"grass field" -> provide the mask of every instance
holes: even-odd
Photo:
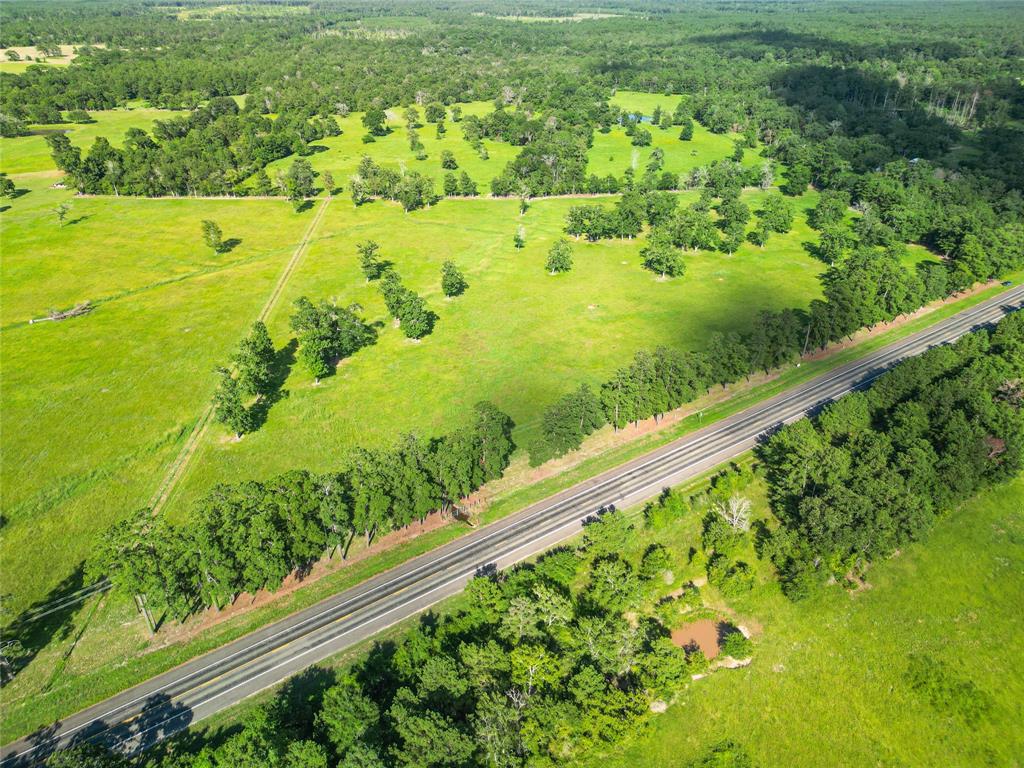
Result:
[[[0,549],[13,611],[41,597],[73,571],[104,527],[147,501],[160,474],[213,390],[212,367],[221,363],[258,311],[313,213],[295,215],[285,201],[156,201],[125,199],[74,199],[68,224],[60,228],[51,208],[72,194],[48,189],[49,178],[18,183],[28,190],[3,213],[3,277],[0,293],[4,376],[0,390],[5,436],[2,469],[4,534]],[[230,253],[215,257],[200,242],[200,220],[218,219],[228,237],[240,240]],[[29,318],[85,300],[98,303],[87,317],[28,325]]]
[[[203,408],[215,383],[211,374],[252,321],[313,213],[293,214],[283,201],[83,198],[49,187],[58,177],[42,135],[0,140],[0,169],[11,174],[22,193],[3,212],[3,283],[0,292],[5,374],[0,398],[9,435],[2,465],[7,526],[0,551],[10,567],[11,608],[16,611],[43,598],[75,569],[108,523],[146,503]],[[407,428],[433,434],[459,423],[477,399],[490,398],[515,416],[520,441],[528,440],[541,408],[581,379],[598,382],[640,348],[662,343],[698,348],[706,330],[743,328],[759,308],[806,304],[817,292],[818,264],[804,254],[799,243],[810,235],[804,224],[763,251],[747,245],[733,257],[709,253],[688,257],[689,273],[683,280],[660,282],[639,267],[638,241],[577,244],[577,268],[561,278],[546,275],[541,265],[571,200],[536,201],[523,218],[512,201],[455,200],[406,216],[396,205],[380,202],[355,210],[345,198],[334,203],[269,322],[275,341],[284,346],[290,303],[300,295],[361,302],[372,319],[386,320],[376,288],[366,285],[356,267],[354,243],[374,236],[413,288],[424,294],[441,319],[433,336],[415,345],[387,326],[378,344],[346,362],[339,374],[313,389],[305,373],[295,369],[287,385],[291,396],[276,406],[266,427],[240,443],[225,443],[220,428],[210,430],[170,510],[184,515],[190,501],[220,480],[259,476],[297,466],[335,467],[352,444],[386,444]],[[365,146],[357,116],[348,116],[338,145],[311,158],[341,182],[367,150],[381,162],[397,165],[409,156],[403,130]],[[133,105],[133,109],[94,113],[95,124],[54,126],[84,148],[101,134],[117,145],[129,127],[149,128],[153,120],[175,113]],[[482,186],[517,150],[491,141],[491,159],[483,162],[462,139],[457,125],[451,124],[445,142]],[[440,262],[453,258],[466,272],[472,285],[466,296],[449,303],[439,293]],[[214,257],[199,241],[199,222],[215,218],[228,238],[241,241],[227,254]],[[100,307],[87,318],[28,326],[28,320],[88,299]],[[439,177],[439,144],[427,125],[421,132]],[[72,206],[66,226],[60,228],[53,208],[67,200]],[[523,225],[528,246],[520,253],[512,247],[512,234]],[[62,525],[69,535],[41,537],[43,552],[27,542]],[[464,114],[483,114],[493,107],[488,101],[464,105]],[[726,148],[693,141],[707,151],[706,162]],[[628,143],[622,142],[622,168],[628,165]],[[667,147],[667,160],[677,162],[678,148]]]
[[[388,124],[393,131],[369,144],[361,142],[365,131],[361,123],[362,113],[353,113],[337,120],[343,132],[340,136],[326,138],[316,143],[317,151],[307,159],[318,172],[330,171],[339,187],[355,173],[362,155],[369,155],[384,166],[418,171],[436,179],[438,190],[446,171],[440,165],[441,152],[448,149],[454,154],[459,166],[456,174],[466,171],[484,193],[488,193],[490,180],[500,174],[508,162],[516,157],[520,148],[496,141],[483,140],[489,158],[485,161],[463,138],[460,125],[448,119],[446,135],[438,140],[434,124],[424,123],[418,130],[427,155],[426,160],[417,160],[409,148],[402,108],[388,109]],[[654,149],[660,147],[665,151],[664,170],[679,174],[730,156],[734,147],[735,136],[714,134],[696,124],[693,141],[683,142],[678,139],[679,129],[651,128],[652,145],[648,147],[633,147],[623,128],[617,127],[606,134],[595,132],[593,145],[588,152],[588,174],[621,176],[628,167],[643,171]],[[624,91],[617,94],[613,101],[621,106],[649,114],[656,102],[669,111],[674,109],[680,97],[653,97],[648,94]],[[464,115],[485,115],[494,109],[492,101],[480,101],[460,105]],[[764,162],[757,151],[748,150],[743,162],[753,168]],[[293,160],[287,157],[268,166],[268,173],[283,172]],[[423,109],[418,107],[422,121]]]
[[[70,45],[61,45],[62,56],[49,58],[42,56],[39,50],[34,46],[16,46],[9,48],[0,48],[0,73],[5,72],[15,74],[23,73],[30,65],[41,64],[52,66],[68,66],[75,57],[74,46]],[[9,50],[15,51],[22,59],[18,61],[10,61],[7,56]],[[31,57],[31,60],[26,60],[26,57]]]
[[[50,125],[31,125],[34,135],[0,139],[0,170],[11,175],[15,175],[48,171],[56,171],[44,133],[65,131],[73,145],[82,148],[84,154],[98,136],[106,137],[114,146],[122,146],[125,132],[131,128],[150,130],[154,121],[184,114],[175,111],[138,107],[131,109],[90,112],[95,122],[80,124],[67,123]]]
[[[908,548],[898,557],[873,567],[869,575],[872,589],[850,596],[836,589],[800,605],[789,603],[771,588],[735,607],[764,625],[752,666],[697,682],[640,738],[626,748],[591,760],[593,768],[637,768],[691,765],[715,743],[730,738],[745,746],[757,766],[850,766],[1019,766],[1024,749],[1024,676],[1019,661],[1024,633],[1024,568],[1024,478],[983,494],[940,522],[928,540]],[[946,664],[958,678],[971,680],[993,701],[990,714],[973,727],[934,709],[908,686],[905,676],[909,654],[926,654]]]
[[[820,264],[809,258],[799,244],[810,236],[804,222],[764,250],[746,245],[733,257],[715,252],[688,256],[686,277],[663,282],[640,267],[640,241],[574,242],[575,268],[566,275],[551,277],[543,267],[549,245],[561,234],[565,214],[574,200],[538,200],[519,218],[516,201],[462,200],[445,202],[428,210],[405,215],[396,204],[378,202],[355,210],[346,200],[337,200],[328,211],[317,238],[289,285],[267,327],[279,346],[289,337],[287,322],[293,300],[303,295],[361,304],[367,317],[383,324],[378,343],[345,361],[334,375],[315,387],[307,373],[295,366],[286,386],[290,396],[275,406],[266,427],[240,442],[226,441],[224,429],[212,429],[171,507],[177,510],[218,482],[243,476],[260,477],[300,465],[324,469],[337,465],[345,450],[357,444],[385,445],[407,429],[434,435],[461,423],[475,401],[489,398],[515,419],[517,443],[528,443],[544,406],[583,380],[598,384],[639,349],[663,344],[678,348],[701,348],[708,332],[745,329],[760,308],[804,305],[817,294]],[[419,343],[411,343],[389,323],[376,286],[366,284],[358,267],[355,244],[371,236],[380,242],[383,254],[439,316],[434,333]],[[440,289],[440,266],[448,258],[462,267],[471,286],[464,296],[446,301]],[[525,228],[527,247],[516,252],[511,237],[520,224]]]

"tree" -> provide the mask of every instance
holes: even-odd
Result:
[[[309,162],[303,158],[297,158],[292,164],[283,179],[283,183],[289,200],[298,209],[307,198],[314,196],[315,192],[314,183],[314,172]]]
[[[104,747],[87,743],[83,743],[55,751],[47,757],[44,764],[45,768],[128,768],[130,764],[129,759],[120,754],[113,752]]]
[[[513,244],[516,249],[520,250],[525,247],[525,229],[520,225],[515,233],[513,237]]]
[[[316,726],[326,737],[334,748],[337,754],[344,754],[368,732],[376,726],[381,714],[373,700],[366,696],[353,676],[345,676],[339,683],[329,688],[324,694],[322,706],[316,717]]]
[[[770,231],[784,234],[792,229],[794,218],[793,206],[780,195],[771,193],[765,200],[762,207],[758,212],[758,216],[765,224]]]
[[[270,395],[273,385],[273,367],[276,355],[273,344],[263,321],[255,321],[248,336],[242,340],[232,360],[238,371],[238,382],[240,390],[249,397]]]
[[[295,303],[295,311],[290,319],[290,325],[298,335],[299,348],[297,356],[317,382],[330,372],[335,361],[348,356],[376,339],[376,331],[358,316],[359,305],[354,304],[348,307],[340,307],[336,304],[322,301],[316,306],[307,297],[300,297]]]
[[[837,264],[855,244],[855,238],[848,228],[842,224],[826,226],[821,232],[817,249],[819,257],[831,265]]]
[[[360,261],[360,267],[366,278],[367,282],[379,279],[383,273],[384,265],[378,257],[379,253],[379,244],[373,240],[369,240],[356,245]]]
[[[715,501],[713,507],[716,513],[732,528],[737,531],[748,531],[750,524],[751,501],[737,493]]]
[[[221,229],[217,223],[211,220],[203,220],[201,224],[203,240],[207,247],[211,248],[215,254],[221,254],[224,250],[224,246]]]
[[[400,312],[400,324],[403,332],[407,338],[418,340],[429,334],[432,330],[437,316],[427,308],[425,300],[420,296],[409,291],[405,297]]]
[[[787,183],[781,188],[786,195],[793,196],[800,196],[806,191],[811,182],[811,170],[806,165],[798,164],[790,167],[787,173]]]
[[[692,119],[687,118],[681,125],[682,125],[681,131],[678,138],[683,141],[691,141],[694,134],[694,124]]]
[[[338,764],[338,768],[386,768],[386,765],[377,752],[371,747],[361,742],[357,742],[347,751],[342,761]]]
[[[426,106],[425,111],[425,118],[427,122],[434,123],[442,123],[446,116],[446,109],[441,103],[433,102]]]
[[[839,225],[844,219],[850,204],[850,193],[840,190],[825,189],[821,194],[815,207],[808,216],[808,223],[817,230],[822,230]]]
[[[549,251],[546,264],[546,268],[551,275],[567,272],[572,269],[572,252],[568,242],[564,238],[560,238],[553,245]]]
[[[384,110],[378,107],[370,107],[364,114],[361,120],[362,124],[371,136],[383,136],[387,134],[386,117]]]
[[[770,238],[771,230],[767,223],[764,219],[759,219],[756,224],[754,229],[749,233],[748,238],[752,243],[762,248],[764,248]]]
[[[449,172],[444,175],[443,182],[443,191],[445,196],[450,197],[457,196],[459,193],[459,186],[458,181],[454,173]]]
[[[62,228],[72,207],[69,202],[62,202],[53,210],[58,219],[59,225]]]
[[[631,145],[639,147],[650,146],[652,142],[652,135],[650,131],[644,128],[637,126],[634,130],[631,140]]]
[[[222,367],[217,370],[220,381],[213,400],[216,420],[228,426],[235,434],[239,440],[244,434],[252,429],[253,424],[251,415],[242,402],[240,388],[237,380],[233,378],[229,370]]]
[[[322,745],[310,740],[290,741],[285,753],[282,768],[328,768],[328,754]]]
[[[332,196],[335,189],[335,181],[331,171],[325,171],[322,175],[322,180],[325,192],[327,196]]]
[[[16,188],[13,180],[4,173],[0,173],[0,197],[7,198],[14,198],[16,194]]]
[[[686,269],[681,254],[671,241],[670,235],[658,229],[658,231],[653,232],[647,243],[641,250],[640,254],[643,260],[644,267],[651,271],[660,274],[661,278],[681,276]]]
[[[448,170],[454,170],[458,168],[458,164],[453,152],[449,150],[443,150],[441,154],[441,168]]]
[[[471,179],[466,171],[462,171],[459,178],[459,195],[467,197],[472,197],[477,196],[478,192],[476,183]]]
[[[463,274],[452,261],[447,260],[443,263],[442,270],[442,290],[447,297],[453,297],[461,295],[466,289],[469,286]]]

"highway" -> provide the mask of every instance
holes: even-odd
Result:
[[[1024,287],[1016,287],[910,336],[719,421],[496,522],[473,531],[307,609],[195,659],[72,716],[32,736],[3,747],[0,756],[2,768],[35,764],[55,748],[84,740],[96,741],[131,752],[143,749],[294,674],[454,594],[477,572],[509,566],[577,533],[585,519],[608,507],[627,507],[657,495],[663,488],[688,480],[752,448],[767,432],[804,417],[828,402],[866,385],[896,362],[957,338],[1024,306]]]

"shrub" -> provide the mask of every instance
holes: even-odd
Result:
[[[729,633],[723,640],[720,646],[721,653],[732,658],[737,660],[749,658],[752,654],[753,648],[752,642],[738,629]]]

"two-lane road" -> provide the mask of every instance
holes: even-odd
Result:
[[[458,592],[473,575],[482,569],[508,566],[577,533],[584,519],[609,506],[625,507],[657,495],[665,487],[685,481],[750,449],[764,435],[782,424],[798,420],[828,402],[867,384],[898,361],[954,339],[1024,307],[1024,287],[1016,287],[854,362],[842,366],[492,524],[472,532],[307,609],[180,666],[72,716],[36,735],[2,747],[2,767],[31,765],[56,748],[81,740],[93,740],[132,751],[142,749],[382,630]]]

